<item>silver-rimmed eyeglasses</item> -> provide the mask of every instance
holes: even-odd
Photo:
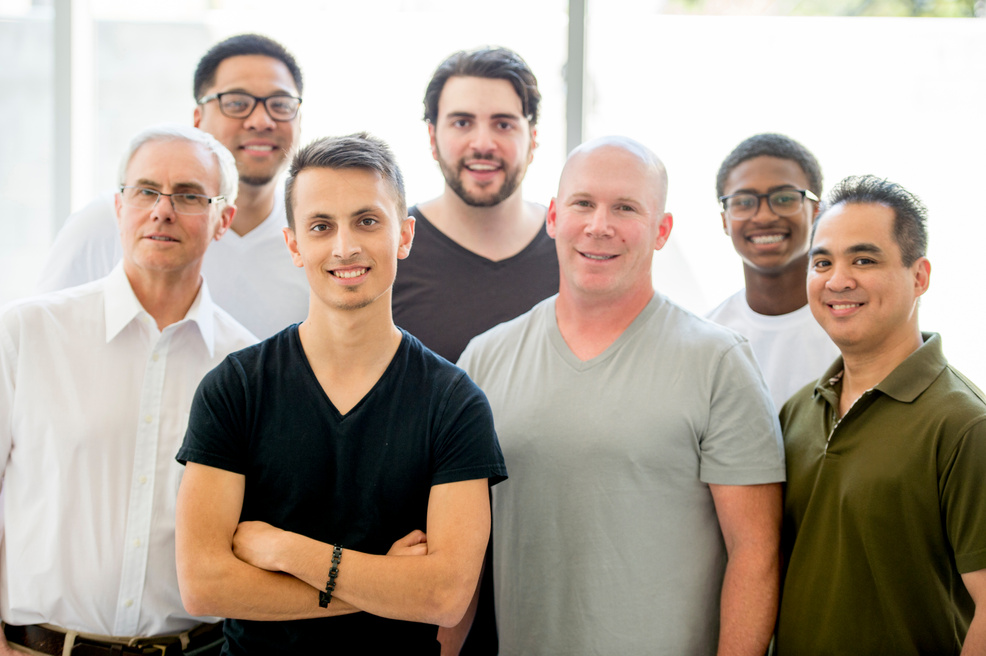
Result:
[[[766,199],[769,207],[777,216],[785,217],[794,215],[802,209],[805,198],[816,202],[820,199],[809,190],[793,189],[782,189],[763,194],[757,194],[746,192],[737,193],[720,197],[719,200],[722,204],[724,211],[731,220],[748,220],[758,213],[762,199]]]
[[[224,92],[207,95],[198,100],[198,104],[202,105],[216,99],[220,110],[223,115],[232,118],[245,118],[251,115],[258,103],[262,103],[271,119],[284,122],[294,119],[298,113],[302,99],[288,94],[276,94],[266,97],[259,97],[243,92]]]
[[[149,188],[137,186],[120,186],[122,201],[125,205],[139,209],[152,209],[162,196],[168,197],[175,212],[188,215],[208,213],[210,204],[225,200],[224,196],[209,197],[201,194],[178,192],[167,194]]]

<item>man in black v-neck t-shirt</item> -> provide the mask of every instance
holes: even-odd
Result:
[[[252,348],[234,354],[206,377],[196,396],[179,460],[189,463],[178,498],[178,573],[186,607],[196,614],[227,616],[225,654],[312,653],[358,644],[360,653],[438,653],[437,625],[455,625],[463,615],[475,589],[489,531],[488,487],[507,476],[485,396],[465,375],[392,323],[390,297],[396,261],[409,252],[415,223],[406,217],[401,176],[386,145],[363,134],[315,142],[296,155],[288,182],[288,247],[296,264],[306,269],[312,291],[308,318]]]
[[[446,183],[441,196],[411,208],[410,213],[417,221],[414,253],[400,263],[394,287],[394,316],[396,324],[414,334],[429,348],[454,363],[470,339],[499,323],[515,318],[558,290],[559,272],[554,242],[544,230],[546,207],[523,199],[522,183],[536,147],[536,127],[540,97],[535,76],[521,56],[505,48],[485,48],[453,54],[437,68],[427,88],[424,103],[433,157],[438,163]]]

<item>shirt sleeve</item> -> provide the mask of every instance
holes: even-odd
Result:
[[[186,435],[176,457],[181,464],[193,462],[240,474],[246,474],[246,441],[249,436],[246,417],[248,405],[244,373],[238,361],[230,355],[223,362],[204,377],[193,398]]]
[[[986,505],[983,501],[983,482],[986,477],[986,416],[975,419],[964,431],[956,447],[944,465],[944,471],[940,473],[941,507],[946,531],[955,556],[958,571],[963,574],[986,568]]]
[[[718,363],[712,384],[708,427],[700,443],[701,459],[699,478],[706,483],[728,485],[748,485],[783,482],[785,478],[783,447],[777,415],[762,376],[756,364],[748,342],[744,340],[732,346],[724,352]]]
[[[8,317],[12,314],[8,311],[0,314],[0,482],[3,476],[12,446],[13,436],[13,412],[17,358],[17,349],[14,338],[8,328]]]
[[[482,478],[487,478],[492,486],[506,479],[507,473],[501,449],[494,429],[492,412],[485,394],[462,372],[452,384],[444,403],[440,417],[433,485]]]

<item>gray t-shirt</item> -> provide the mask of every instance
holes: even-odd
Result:
[[[657,295],[607,351],[583,363],[570,351],[556,325],[554,296],[535,306],[530,312],[474,338],[458,362],[487,394],[511,479],[494,488],[494,572],[501,654],[714,654],[717,646],[720,596],[726,553],[708,484],[743,485],[784,481],[783,451],[778,423],[766,388],[745,338],[696,316]]]

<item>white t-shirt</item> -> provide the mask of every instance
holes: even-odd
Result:
[[[308,312],[309,290],[304,270],[293,265],[281,229],[287,225],[283,189],[279,184],[275,194],[273,211],[265,220],[246,235],[241,236],[229,229],[218,242],[210,244],[202,265],[202,274],[208,280],[214,301],[261,340],[292,324],[304,320]],[[73,287],[106,276],[123,257],[112,192],[106,192],[69,217],[52,245],[37,290],[42,293]]]
[[[748,339],[763,373],[775,405],[778,411],[791,395],[808,383],[817,380],[840,354],[838,349],[814,318],[808,304],[788,314],[774,316],[758,314],[751,309],[746,300],[745,290],[740,290],[708,314],[707,318],[736,331]]]

